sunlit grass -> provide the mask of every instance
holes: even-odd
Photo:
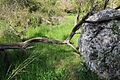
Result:
[[[82,62],[82,58],[77,54],[76,54],[72,48],[66,45],[49,44],[45,43],[34,43],[30,46],[34,46],[35,47],[25,50],[8,50],[8,53],[10,61],[12,65],[9,75],[7,78],[13,80],[13,79],[16,80],[99,80],[93,73],[87,70]],[[67,16],[63,22],[61,22],[57,25],[39,25],[41,26],[35,25],[33,26],[28,28],[24,36],[25,38],[38,37],[47,37],[51,39],[64,40],[65,40],[71,31],[72,28],[74,24],[74,16],[72,15],[73,16],[69,15],[71,16]],[[26,58],[28,58],[30,54],[34,54],[37,55],[37,59],[34,60],[31,64],[27,65],[23,65],[24,61],[26,61]],[[77,42],[79,35],[78,33],[72,40],[75,44],[73,44],[77,46]],[[0,76],[1,80],[4,80],[5,73],[0,73]],[[4,67],[0,66],[1,70]],[[26,66],[25,68],[23,69],[24,66]],[[14,73],[16,73],[17,72],[16,76]],[[20,74],[19,72],[20,69]],[[12,74],[12,79],[11,77]],[[22,63],[22,67],[21,65]],[[4,72],[3,70],[2,72]],[[11,41],[12,43],[12,40]]]

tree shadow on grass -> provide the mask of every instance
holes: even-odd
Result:
[[[17,80],[45,80],[43,79],[50,80],[81,80],[99,80],[95,75],[96,79],[94,78],[93,77],[94,74],[91,72],[85,70],[83,65],[82,67],[81,64],[81,60],[78,58],[80,58],[77,54],[77,58],[76,56],[71,48],[65,45],[48,44],[46,43],[35,43],[31,45],[36,47],[32,49],[28,49],[26,53],[24,50],[8,50],[9,54],[9,59],[10,59],[12,64],[14,65],[11,70],[13,69],[25,60],[30,54],[34,53],[34,55],[37,55],[37,59],[33,62],[25,69],[25,73],[20,74],[16,76],[17,78]],[[2,74],[0,75],[6,75],[4,74],[6,73]],[[86,78],[87,76],[87,79]]]
[[[50,80],[100,80],[96,77],[98,76],[93,76],[96,74],[91,73],[93,72],[87,71],[86,70],[84,66],[81,66],[80,57],[76,56],[72,50],[72,49],[65,45],[45,44],[47,43],[34,43],[36,44],[32,44],[36,47],[27,51],[29,52],[27,53],[34,53],[38,57],[33,63],[28,66],[26,70],[27,72],[22,74],[17,77],[18,79],[19,80],[23,79],[28,80],[45,80],[43,79]]]
[[[10,73],[14,68],[24,61],[29,55],[28,54],[27,56],[25,51],[20,49],[21,50],[17,49],[15,50],[5,50],[5,51],[7,55],[5,56],[1,55],[0,56],[0,72],[1,70],[0,75],[0,80],[5,80],[6,75],[8,72],[9,69]],[[4,62],[7,60],[10,62],[8,63]],[[5,58],[6,57],[6,60]]]
[[[26,59],[31,54],[37,55],[37,59],[28,66],[27,67],[25,70],[25,72],[16,76],[17,80],[49,80],[99,80],[95,75],[96,79],[94,78],[93,77],[94,73],[93,75],[92,72],[86,71],[84,68],[84,66],[81,66],[81,61],[79,56],[78,55],[76,56],[71,48],[65,45],[50,44],[44,43],[34,43],[30,46],[35,46],[35,48],[29,49],[26,50],[26,51],[19,49],[21,50],[8,50],[9,58],[11,62],[12,66],[13,65],[11,69],[12,70]],[[6,75],[4,74],[6,73],[2,74],[1,73],[1,77]]]

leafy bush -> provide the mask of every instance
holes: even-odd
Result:
[[[9,24],[8,26],[10,26],[15,30],[12,30],[14,34],[15,32],[19,33],[23,33],[19,35],[21,39],[28,26],[33,25],[31,26],[40,25],[42,23],[54,24],[61,20],[62,18],[63,20],[63,12],[58,6],[57,8],[56,2],[57,4],[57,0],[3,0],[1,1],[0,2],[0,10],[1,8],[0,15],[0,19],[7,21],[8,25]]]
[[[62,11],[57,7],[56,2],[57,1],[51,0],[3,0],[1,3],[1,12],[0,17],[9,21],[11,23],[9,24],[14,24],[15,27],[16,24],[20,24],[20,26],[22,26],[28,23],[28,21],[26,20],[30,19],[32,20],[33,18],[37,18],[35,19],[39,21],[36,21],[41,23],[41,20],[45,22],[47,22],[51,23],[55,17],[62,16]]]

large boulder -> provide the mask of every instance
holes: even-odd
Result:
[[[105,78],[109,80],[120,80],[120,22],[117,18],[117,20],[104,21],[110,18],[119,17],[120,17],[120,11],[113,9],[106,9],[94,14],[95,15],[90,16],[87,20],[92,21],[103,21],[102,23],[84,23],[82,26],[83,29],[82,30],[80,37],[78,41],[78,43],[80,50],[81,55],[83,56],[86,64],[89,68],[90,69],[98,74],[101,78]]]

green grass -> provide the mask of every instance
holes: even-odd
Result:
[[[5,80],[9,78],[16,70],[17,72],[14,77],[10,80],[99,80],[97,76],[93,73],[87,70],[82,62],[82,58],[77,54],[76,54],[72,48],[66,45],[49,44],[45,43],[34,43],[31,45],[35,47],[33,48],[25,50],[8,50],[7,49],[8,57],[11,63],[11,67],[10,67],[7,75],[6,75],[4,67],[4,65],[3,61],[1,61],[0,62],[0,78],[1,80]],[[69,33],[70,33],[74,23],[74,17],[70,15],[71,16],[67,16],[65,20],[57,25],[52,26],[48,25],[50,26],[43,24],[45,25],[38,26],[36,25],[28,28],[24,36],[25,38],[38,37],[49,37],[50,39],[65,40],[67,37]],[[72,40],[77,47],[77,42],[79,35],[80,34],[76,35],[75,36]],[[29,58],[30,55],[34,55],[35,56],[34,58],[32,57],[30,61]],[[2,42],[7,42],[7,39],[2,38],[1,43],[3,39],[4,41]],[[11,42],[15,41],[13,40],[15,39],[11,38]],[[23,66],[26,64],[28,64],[28,66]],[[0,56],[1,57],[0,59],[2,60],[2,56]],[[31,60],[35,59],[34,60],[34,61]],[[28,61],[25,60],[27,59]],[[17,39],[16,40],[17,42]]]

